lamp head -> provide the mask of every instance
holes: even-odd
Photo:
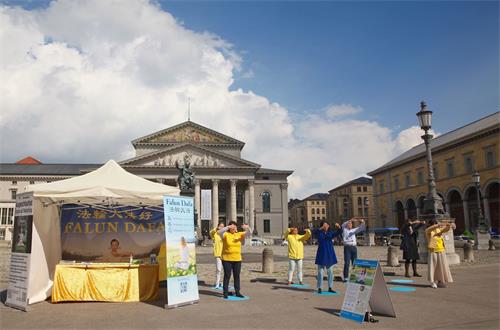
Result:
[[[431,128],[432,120],[432,111],[428,110],[426,104],[423,100],[420,104],[420,111],[416,114],[418,118],[421,129],[425,130],[426,131],[430,129]]]

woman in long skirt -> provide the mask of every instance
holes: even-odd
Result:
[[[425,231],[428,243],[428,249],[429,253],[428,258],[429,281],[432,288],[442,287],[446,287],[446,283],[452,283],[453,281],[446,255],[443,235],[456,225],[448,223],[438,224],[435,220],[429,223],[429,227]]]

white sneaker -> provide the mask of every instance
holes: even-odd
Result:
[[[432,282],[434,283],[431,283],[431,288],[437,288],[437,287],[436,283]]]

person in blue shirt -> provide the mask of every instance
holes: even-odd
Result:
[[[333,267],[337,262],[337,261],[333,245],[333,239],[338,236],[341,235],[342,231],[339,224],[335,224],[336,231],[331,231],[329,223],[325,221],[320,221],[320,228],[313,231],[313,234],[318,241],[318,246],[315,263],[317,266],[317,287],[318,293],[322,292],[323,271],[326,267],[329,291],[335,293],[333,289]]]

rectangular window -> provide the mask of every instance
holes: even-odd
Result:
[[[1,229],[0,230],[0,240],[5,240],[5,234],[6,230],[7,229],[3,228]]]
[[[465,173],[472,173],[474,170],[474,163],[472,154],[466,154],[468,155],[464,155],[464,167]]]
[[[4,225],[8,224],[7,223],[7,218],[8,214],[7,210],[9,209],[6,208],[1,208],[0,211],[1,224]]]
[[[270,221],[269,219],[265,219],[263,220],[264,226],[264,233],[269,233],[271,232]]]
[[[420,185],[424,184],[424,179],[423,170],[419,170],[417,173],[417,183]]]
[[[399,188],[399,177],[395,176],[397,177],[394,177],[394,189],[395,191],[399,190],[400,186]]]
[[[411,186],[411,175],[408,171],[406,174],[405,172],[405,187],[407,188]]]
[[[357,188],[357,192],[361,192],[361,188],[359,185]]]
[[[17,192],[18,191],[14,189],[12,190],[11,191],[11,198],[12,200],[16,200]]]
[[[10,225],[14,224],[13,223],[14,208],[9,208],[8,211],[8,218],[7,223]]]
[[[382,182],[384,181],[380,182],[379,187],[379,193],[384,193],[384,182]]]
[[[363,188],[363,192],[367,192],[367,186],[364,186]]]
[[[496,154],[494,148],[490,148],[486,150],[485,151],[485,162],[486,168],[492,168],[496,166]]]
[[[450,159],[446,161],[446,167],[447,177],[450,178],[455,176],[454,170],[454,166],[453,159]]]

